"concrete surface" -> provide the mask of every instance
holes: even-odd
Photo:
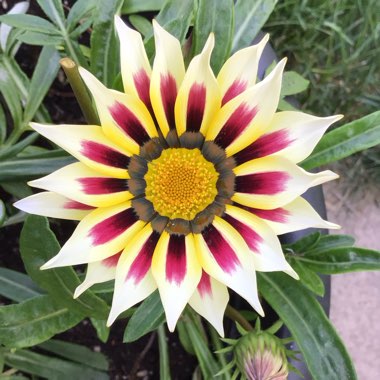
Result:
[[[354,361],[359,380],[380,380],[380,272],[359,272],[332,276],[332,281],[330,317]],[[359,191],[347,185],[347,179],[343,179],[327,184],[324,189],[328,214],[328,219],[341,225],[342,229],[334,233],[346,233],[355,237],[357,246],[365,247],[380,250],[380,189],[373,186],[369,190],[365,184]]]

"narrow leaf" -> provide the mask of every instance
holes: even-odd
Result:
[[[334,162],[349,156],[355,153],[372,147],[380,143],[380,110],[362,118],[349,123],[335,129],[325,135],[320,141],[310,156],[300,164],[303,168],[309,170],[329,163]]]
[[[100,370],[107,371],[109,366],[107,359],[102,353],[92,351],[92,350],[85,346],[84,346],[60,340],[52,339],[39,345],[39,349],[40,348],[44,350],[55,354],[71,361],[76,362]]]
[[[230,54],[233,34],[234,32],[234,5],[232,0],[200,0],[195,19],[193,33],[193,55],[199,54],[203,48],[204,45],[211,32],[215,34],[215,47],[212,54],[211,61],[211,65],[216,75]]]
[[[158,341],[159,349],[160,379],[163,380],[171,380],[170,370],[169,357],[169,353],[167,339],[164,325],[161,324],[158,328]]]
[[[38,3],[44,12],[50,19],[52,21],[58,26],[61,28],[61,27],[64,23],[65,17],[62,2],[61,0],[37,0]]]
[[[143,36],[151,35],[152,33],[152,25],[150,21],[146,18],[142,16],[138,15],[132,15],[128,18],[133,27]]]
[[[106,343],[108,340],[110,329],[106,324],[106,320],[102,320],[93,318],[90,318],[92,324],[96,331],[98,338],[104,343]]]
[[[43,33],[31,31],[26,31],[18,35],[18,40],[25,43],[30,45],[45,46],[59,46],[63,44],[63,37],[57,35],[57,36],[48,35]]]
[[[314,379],[332,380],[340,379],[353,380],[357,379],[354,367],[350,358],[340,338],[329,320],[326,316],[321,306],[312,295],[301,284],[282,273],[269,273],[271,274],[258,273],[259,287],[260,291],[265,299],[276,312],[288,328],[296,341],[302,353],[311,374]]]
[[[5,24],[25,30],[34,31],[49,34],[59,34],[59,32],[55,26],[51,23],[43,18],[27,14],[18,14],[16,15],[8,14],[0,16],[0,22],[4,22]]]
[[[325,274],[337,274],[350,272],[380,270],[380,252],[378,251],[363,248],[353,247],[344,247],[327,250],[316,254],[311,253],[303,257],[301,256],[296,258],[311,269],[317,272]]]
[[[146,0],[142,1],[140,0],[125,0],[121,9],[121,13],[124,14],[129,14],[145,12],[156,11],[160,10],[163,6],[165,2],[165,0]]]
[[[30,278],[30,277],[22,273],[12,270],[5,268],[0,268],[0,295],[9,299],[17,302],[21,302],[34,297],[40,296],[43,292]]]
[[[30,85],[30,92],[33,96],[28,97],[25,107],[24,114],[24,122],[27,123],[32,119],[56,76],[58,72],[60,56],[56,49],[47,46],[42,49],[36,66],[34,70]]]
[[[184,41],[192,19],[193,12],[194,0],[167,0],[156,18],[157,22],[166,30],[178,39],[182,45]],[[145,48],[150,59],[154,56],[154,42],[153,33],[145,37]]]
[[[56,334],[65,331],[79,323],[84,318],[79,314],[72,313],[65,307],[57,304],[55,300],[46,294],[23,302],[18,304],[5,306],[0,306],[0,343],[12,348],[19,348],[32,346],[47,340]]]
[[[92,18],[94,12],[96,8],[96,4],[95,0],[77,0],[74,4],[70,10],[67,19],[67,23],[68,31],[73,30],[76,26],[80,22],[88,17]]]
[[[72,299],[75,288],[80,284],[79,278],[71,267],[58,268],[41,271],[40,267],[47,261],[59,252],[60,247],[53,233],[50,229],[47,219],[39,216],[29,215],[26,220],[20,238],[20,249],[22,258],[27,272],[34,281],[45,290],[61,304],[81,314],[97,318],[104,318],[108,315],[109,309],[108,305],[100,298],[90,291],[86,292],[76,300]]]
[[[355,240],[352,236],[346,235],[338,235],[332,234],[334,235],[322,235],[319,240],[317,245],[310,246],[308,249],[303,252],[306,256],[310,254],[316,255],[336,248],[347,247],[351,247],[355,244]]]
[[[232,45],[232,51],[234,52],[250,45],[269,17],[278,1],[276,0],[237,0],[235,7],[235,34]]]
[[[165,316],[160,297],[158,291],[156,291],[151,295],[145,299],[137,309],[130,319],[124,333],[124,337],[123,340],[126,344],[137,340],[148,333],[154,330],[165,321]]]
[[[51,380],[83,379],[95,380],[105,380],[109,379],[108,375],[103,372],[95,370],[86,366],[60,359],[47,356],[27,350],[18,350],[14,352],[5,353],[5,360],[7,365],[27,373],[45,378]]]
[[[4,142],[6,137],[7,129],[6,119],[4,111],[2,104],[0,104],[0,144],[1,146]]]
[[[96,77],[103,82],[106,86],[110,87],[119,71],[119,48],[114,29],[114,17],[118,12],[124,0],[105,0],[107,1],[97,3],[97,17],[93,26],[93,31],[91,35],[91,70]]]

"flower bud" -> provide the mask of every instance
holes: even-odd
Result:
[[[242,337],[236,344],[234,348],[234,358],[237,366],[240,371],[248,380],[286,380],[288,376],[288,365],[286,355],[285,348],[279,339],[270,333],[263,331],[251,331]]]

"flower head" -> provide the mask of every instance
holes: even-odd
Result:
[[[215,38],[211,34],[201,53],[193,58],[186,71],[179,41],[153,21],[156,55],[151,69],[140,34],[126,26],[119,17],[115,21],[120,41],[121,71],[125,93],[108,89],[83,67],[79,72],[94,98],[101,125],[54,125],[30,124],[34,129],[73,155],[78,161],[40,179],[30,182],[32,186],[46,190],[18,202],[17,207],[31,213],[81,221],[74,233],[57,255],[44,265],[43,269],[88,263],[86,278],[76,291],[76,298],[93,284],[115,279],[115,288],[109,323],[113,322],[120,313],[141,301],[158,288],[165,311],[169,329],[173,330],[180,315],[187,303],[210,322],[223,335],[223,314],[229,298],[227,286],[246,299],[258,313],[263,314],[257,292],[255,271],[283,271],[298,278],[284,258],[277,235],[312,226],[330,228],[335,226],[324,221],[300,195],[309,188],[335,178],[333,172],[308,173],[295,165],[308,156],[324,132],[339,116],[320,118],[298,112],[276,112],[285,60],[281,61],[263,81],[255,84],[259,58],[267,41],[267,36],[260,43],[237,52],[224,65],[216,78],[209,64]]]

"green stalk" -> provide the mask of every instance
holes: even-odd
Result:
[[[227,305],[226,312],[225,310],[225,315],[229,317],[231,319],[239,323],[244,329],[248,331],[253,330],[253,328],[251,324],[248,321],[238,310],[234,308],[230,305]]]
[[[158,334],[159,354],[160,362],[160,379],[163,380],[171,380],[170,371],[169,358],[168,345],[167,343],[165,329],[163,324],[161,324],[158,328],[157,330]]]
[[[97,115],[93,107],[91,98],[80,76],[79,72],[78,67],[74,61],[67,57],[60,59],[60,63],[64,71],[73,90],[75,96],[78,102],[86,120],[88,124],[95,125],[99,125],[99,120]]]

